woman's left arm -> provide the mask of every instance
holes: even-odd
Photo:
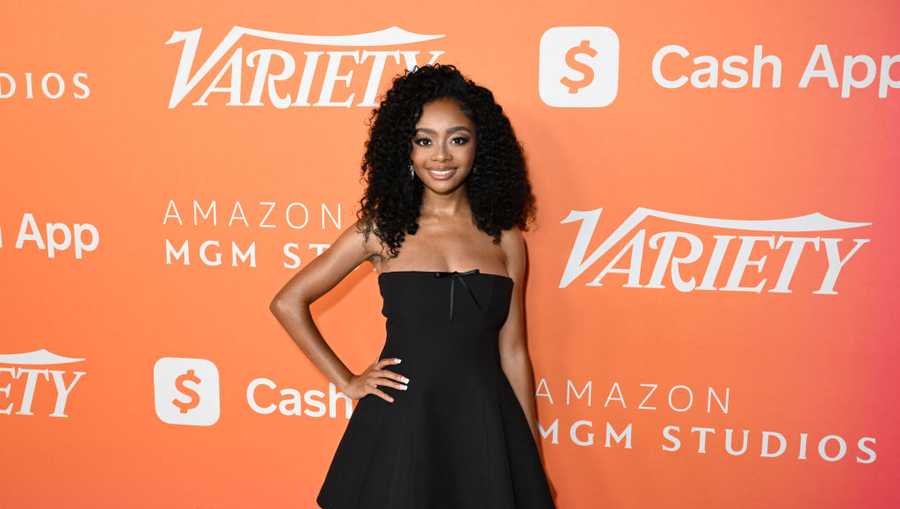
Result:
[[[526,343],[524,308],[524,284],[527,254],[524,238],[520,230],[515,227],[502,233],[501,243],[507,258],[507,270],[514,283],[508,316],[499,334],[499,349],[502,368],[526,416],[538,450],[542,456],[541,444],[537,424],[534,376],[531,362]]]

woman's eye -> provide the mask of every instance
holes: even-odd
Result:
[[[451,141],[460,142],[456,144],[462,145],[465,144],[469,141],[469,137],[456,137]],[[419,142],[430,142],[431,140],[427,138],[418,138],[414,140],[414,143],[421,145],[423,144]]]

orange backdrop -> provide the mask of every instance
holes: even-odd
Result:
[[[267,306],[277,289],[351,224],[362,189],[358,178],[368,113],[394,76],[410,64],[450,63],[494,91],[524,144],[540,210],[536,227],[527,234],[530,257],[527,318],[548,473],[562,508],[751,507],[896,507],[898,496],[897,260],[900,67],[897,2],[721,2],[386,3],[355,1],[336,3],[95,2],[91,5],[43,1],[6,5],[0,24],[0,110],[3,124],[0,247],[4,331],[0,351],[0,430],[4,439],[0,500],[2,507],[315,507],[314,498],[349,415],[349,407],[272,318]],[[342,359],[357,373],[374,360],[385,339],[373,268],[367,263],[312,307],[318,327]]]

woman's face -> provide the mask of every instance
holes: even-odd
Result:
[[[454,190],[462,184],[470,172],[475,156],[475,127],[471,120],[463,114],[457,102],[451,99],[442,98],[430,102],[424,105],[422,114],[416,125],[416,129],[412,141],[411,159],[415,172],[428,188],[438,193],[445,193]]]

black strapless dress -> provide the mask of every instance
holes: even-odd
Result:
[[[498,334],[507,317],[514,283],[509,277],[472,270],[463,272],[395,271],[378,274],[378,282],[383,301],[382,313],[387,319],[385,344],[378,358],[399,357],[403,362],[385,367],[410,378],[407,391],[379,385],[381,390],[395,399],[393,403],[371,394],[359,399],[341,439],[316,500],[322,509],[555,509],[545,474],[524,412],[500,365]]]

